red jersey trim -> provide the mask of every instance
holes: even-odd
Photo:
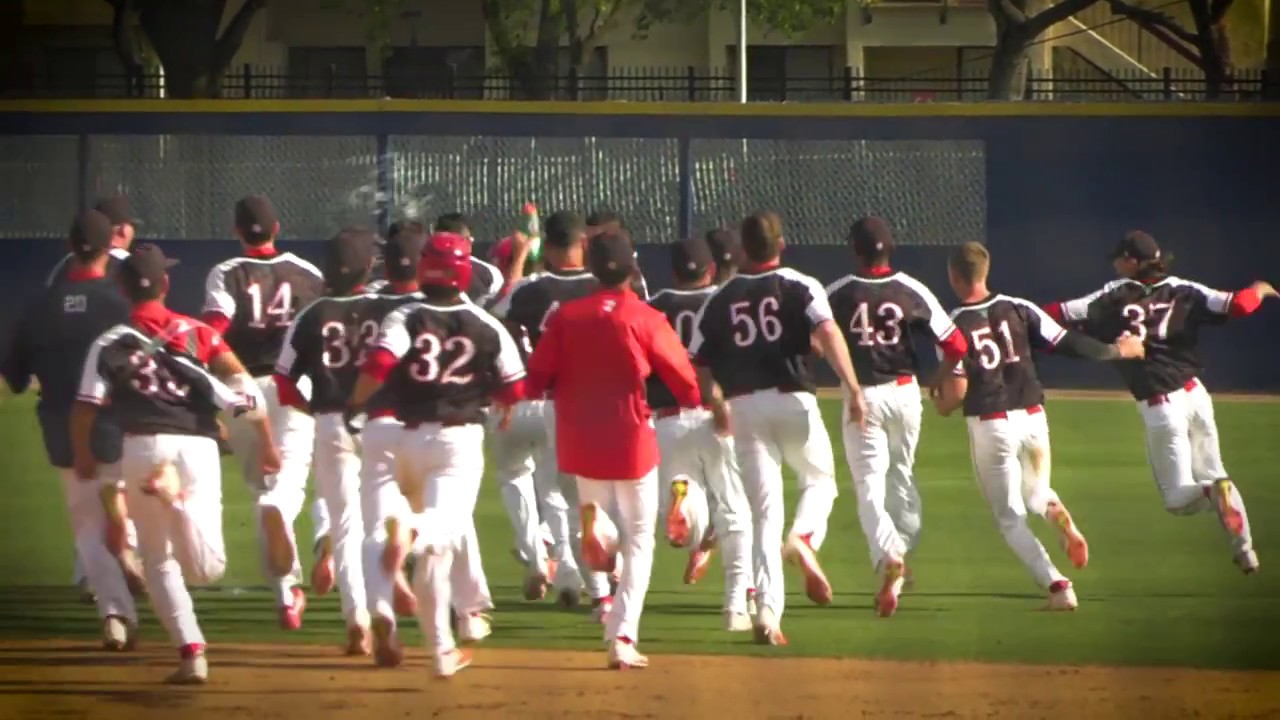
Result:
[[[950,360],[962,360],[967,354],[969,348],[967,340],[962,332],[959,332],[958,328],[953,325],[949,333],[937,341],[937,345],[943,352],[945,357]]]
[[[368,357],[361,371],[380,382],[384,382],[394,368],[398,364],[399,360],[391,351],[385,348],[380,347],[373,350]]]
[[[231,319],[220,312],[216,311],[208,311],[202,317],[202,321],[219,334],[224,334],[231,324]]]
[[[267,259],[272,258],[280,254],[274,245],[269,245],[254,247],[245,247],[245,256],[258,259]]]
[[[500,403],[507,405],[513,405],[525,399],[526,395],[525,388],[525,379],[521,378],[503,385],[493,394],[493,399]]]
[[[67,280],[71,282],[80,282],[104,278],[106,276],[105,271],[95,268],[73,268],[68,271]]]
[[[1063,303],[1053,303],[1047,304],[1042,307],[1043,311],[1058,323],[1062,323],[1065,321]]]
[[[893,269],[887,265],[882,265],[863,269],[860,273],[861,274],[868,277],[885,277],[894,273]]]
[[[1248,316],[1254,312],[1261,306],[1262,300],[1261,296],[1251,287],[1237,292],[1233,294],[1229,302],[1228,310],[1229,316],[1235,318]]]
[[[278,399],[281,405],[299,408],[305,407],[306,402],[293,379],[281,374],[277,373],[273,375]]]

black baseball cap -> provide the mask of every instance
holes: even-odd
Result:
[[[375,252],[377,237],[371,230],[360,227],[349,227],[341,230],[326,242],[324,253],[323,275],[327,285],[332,291],[347,292],[365,280],[371,267]]]
[[[1141,231],[1130,231],[1123,238],[1108,257],[1113,260],[1123,257],[1140,261],[1149,261],[1161,259],[1161,251],[1155,239],[1148,233]]]
[[[98,210],[90,209],[79,212],[74,220],[69,233],[70,249],[77,259],[84,261],[92,260],[112,248],[113,224],[108,216]]]
[[[855,255],[859,258],[866,261],[874,261],[887,258],[894,248],[894,241],[891,229],[886,221],[876,216],[870,216],[861,218],[854,222],[850,229],[847,240]]]
[[[270,238],[278,221],[276,212],[270,200],[262,195],[249,195],[238,201],[235,206],[235,227],[242,232],[248,241],[264,241]]]
[[[111,225],[139,225],[140,222],[131,211],[127,196],[123,194],[115,194],[106,196],[98,200],[94,209],[103,214],[110,220]]]
[[[158,246],[148,243],[142,243],[133,247],[128,257],[123,260],[118,273],[131,296],[136,298],[151,297],[158,297],[164,285],[164,280],[169,268],[177,265],[179,261],[166,258]]]
[[[722,228],[709,231],[705,234],[705,240],[715,261],[718,266],[729,266],[736,267],[742,263],[743,255],[740,241],[736,232],[731,229]]]
[[[637,268],[636,255],[630,237],[624,230],[602,232],[590,241],[587,252],[587,265],[592,274],[604,285],[615,286],[629,280]]]
[[[428,236],[421,223],[412,222],[394,226],[390,229],[389,236],[382,248],[384,272],[388,280],[403,282],[414,279],[416,275],[418,260],[425,246]]]
[[[715,264],[716,260],[706,239],[702,237],[695,237],[687,239],[676,241],[670,245],[671,251],[672,271],[677,280],[684,282],[691,282],[701,279],[709,268]]]

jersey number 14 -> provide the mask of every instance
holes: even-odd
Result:
[[[264,307],[263,288],[257,283],[250,283],[246,290],[250,297],[250,309],[251,315],[249,325],[255,328],[283,328],[288,326],[292,319],[292,291],[289,282],[280,282],[268,303]]]

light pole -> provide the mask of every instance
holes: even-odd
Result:
[[[737,82],[738,103],[747,103],[747,34],[748,30],[747,19],[747,0],[738,0],[737,47],[737,61],[736,65],[737,73],[736,84]]]

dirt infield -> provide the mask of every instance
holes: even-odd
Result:
[[[479,649],[475,665],[449,681],[431,679],[423,652],[412,652],[406,668],[385,671],[338,656],[334,649],[306,646],[225,645],[212,649],[210,685],[196,688],[167,687],[160,682],[176,662],[171,651],[152,647],[127,655],[106,655],[87,643],[55,642],[0,643],[0,718],[77,720],[82,718],[263,720],[271,718],[548,717],[700,718],[805,717],[1085,718],[1268,717],[1280,716],[1280,673],[1147,669],[924,663],[823,659],[654,656],[652,669],[622,673],[603,670],[603,653]]]

